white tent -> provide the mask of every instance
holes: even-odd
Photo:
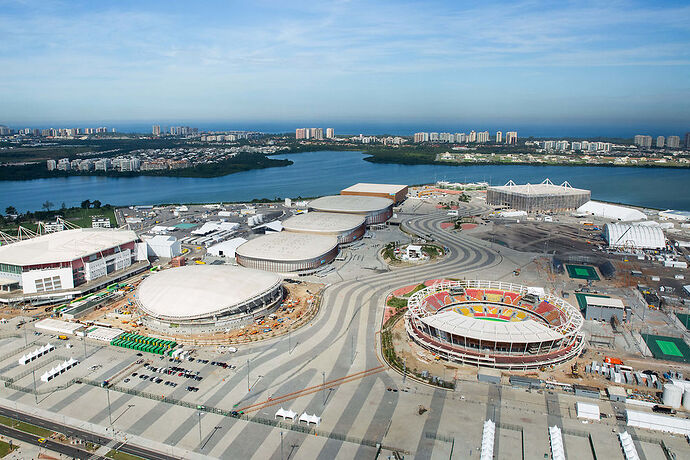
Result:
[[[595,216],[614,220],[623,221],[646,220],[647,216],[639,210],[611,204],[594,201],[589,201],[577,209],[577,213]]]
[[[549,427],[549,438],[550,442],[551,454],[553,460],[566,460],[564,446],[561,429],[556,426],[551,426],[553,427]]]
[[[270,222],[259,226],[255,228],[260,229],[266,229],[263,231],[268,232],[272,231],[275,232],[279,232],[283,230],[283,226],[281,222],[277,220]]]
[[[157,235],[144,241],[147,243],[147,252],[148,256],[153,256],[161,258],[171,258],[179,256],[181,253],[181,245],[175,236]]]
[[[690,420],[636,411],[627,410],[627,416],[628,426],[632,426],[641,428],[685,435],[690,435]]]
[[[614,224],[606,224],[604,234],[610,248],[652,249],[660,249],[665,247],[666,240],[661,228],[652,226],[640,225]]]
[[[281,407],[276,413],[274,418],[280,418],[294,420],[297,414],[297,413],[291,410],[285,410]]]
[[[619,433],[619,438],[624,455],[627,460],[639,460],[640,458],[638,454],[635,446],[631,436],[626,430],[625,432]]]
[[[246,239],[239,237],[224,241],[211,246],[207,249],[207,253],[214,256],[218,257],[235,258],[235,250],[241,245],[247,241]]]
[[[480,457],[480,460],[492,460],[494,457],[495,429],[495,423],[491,420],[486,420],[484,423],[482,437]]]
[[[577,417],[592,420],[600,420],[600,413],[599,406],[596,404],[587,403],[583,402],[576,402]]]
[[[299,422],[303,422],[308,424],[309,425],[313,424],[318,426],[320,424],[321,418],[315,415],[310,415],[305,412],[299,417]]]

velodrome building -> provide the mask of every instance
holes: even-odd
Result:
[[[253,322],[256,317],[268,314],[275,310],[280,304],[284,295],[280,275],[231,265],[191,265],[160,271],[146,278],[138,287],[136,299],[137,306],[144,315],[142,320],[151,328],[168,332],[185,333],[211,332],[231,328],[236,328]]]
[[[147,267],[149,263],[145,255],[141,258],[138,253],[139,238],[134,231],[97,228],[80,228],[51,233],[0,246],[0,301],[5,303],[25,301],[40,303],[69,299],[131,275]]]
[[[470,280],[464,281],[443,281],[416,292],[410,297],[405,320],[407,333],[414,342],[447,360],[465,364],[503,369],[524,370],[565,362],[579,355],[584,347],[584,336],[581,330],[584,321],[579,309],[557,297],[544,293],[543,289],[493,281]]]
[[[266,234],[245,242],[234,250],[237,264],[249,268],[287,274],[295,273],[302,274],[308,274],[333,261],[339,252],[338,240],[335,236],[288,232]]]

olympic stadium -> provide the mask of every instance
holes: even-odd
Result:
[[[280,276],[272,273],[229,265],[193,265],[168,269],[155,273],[143,281],[137,290],[136,303],[142,313],[144,322],[151,328],[169,332],[184,333],[209,332],[239,327],[251,323],[255,318],[270,313],[278,307],[283,297],[283,289]]]
[[[469,281],[444,281],[416,292],[409,299],[405,322],[407,333],[414,342],[447,360],[465,364],[513,370],[523,370],[561,363],[580,355],[584,345],[584,337],[582,333],[583,318],[578,309],[561,299],[544,293],[543,289],[502,282],[473,280]]]

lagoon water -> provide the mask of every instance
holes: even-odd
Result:
[[[78,206],[84,199],[97,200],[114,205],[238,201],[249,201],[255,198],[296,197],[308,197],[339,193],[341,189],[357,182],[375,182],[413,184],[429,183],[438,180],[461,182],[486,181],[494,185],[503,184],[512,178],[516,183],[539,182],[548,177],[556,184],[568,180],[572,186],[592,190],[592,198],[655,208],[690,210],[690,169],[595,167],[494,165],[460,166],[376,164],[364,161],[365,155],[358,152],[320,151],[276,156],[274,158],[287,158],[295,162],[291,166],[248,171],[215,178],[187,178],[142,176],[130,178],[73,176],[65,178],[40,179],[24,181],[0,181],[0,213],[10,204],[21,211],[38,210],[47,199],[59,207],[63,202],[68,206]]]

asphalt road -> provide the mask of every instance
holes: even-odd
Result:
[[[79,429],[49,421],[35,416],[12,410],[7,408],[3,408],[3,415],[38,426],[58,432],[70,437],[77,437],[87,441],[102,445],[106,445],[112,441],[112,439],[96,435]],[[118,443],[118,450],[122,452],[133,454],[144,458],[156,460],[169,460],[178,458],[128,444]],[[72,456],[76,455],[56,449],[48,445],[48,441],[57,446],[73,448],[53,441],[47,440],[45,446],[57,452],[64,453]],[[76,450],[87,454],[87,457],[76,457],[79,458],[89,458],[93,455],[77,449]],[[18,432],[37,439],[40,437],[20,432]],[[6,428],[1,424],[0,428]],[[38,445],[37,441],[32,443]],[[16,439],[22,439],[17,436]]]
[[[56,442],[50,439],[46,439],[45,443],[39,443],[38,440],[40,437],[35,435],[11,428],[4,425],[0,425],[0,433],[4,436],[45,448],[51,451],[60,453],[72,458],[85,459],[92,459],[93,454],[83,450],[71,446]],[[105,457],[95,456],[93,458],[100,459]]]

